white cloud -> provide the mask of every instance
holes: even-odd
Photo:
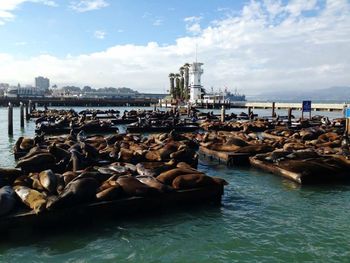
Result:
[[[153,22],[153,26],[159,26],[163,24],[163,20],[161,19],[157,19]]]
[[[95,87],[114,86],[125,86],[148,92],[164,92],[168,87],[168,72],[177,72],[179,65],[195,60],[195,43],[198,43],[198,60],[204,63],[203,83],[207,89],[212,86],[216,88],[227,86],[232,88],[237,87],[242,93],[251,94],[275,90],[292,89],[297,90],[325,88],[336,85],[350,85],[350,3],[346,0],[329,1],[323,6],[311,6],[318,11],[312,16],[303,16],[303,11],[289,12],[291,2],[283,5],[278,1],[253,1],[245,6],[239,14],[225,18],[201,30],[199,35],[177,38],[175,44],[163,45],[151,42],[146,45],[117,45],[100,52],[60,58],[46,54],[26,59],[19,59],[7,54],[0,54],[0,62],[1,82],[18,83],[31,83],[36,75],[45,75],[59,85],[81,85],[88,84]],[[194,17],[184,22],[199,22]],[[304,10],[312,7],[309,6],[293,10]]]
[[[41,4],[49,6],[54,7],[58,6],[56,2],[52,0],[1,0],[0,3],[0,25],[2,25],[9,21],[13,20],[16,17],[13,13],[20,5],[26,2],[29,2]]]
[[[106,35],[106,32],[101,30],[96,30],[94,33],[94,37],[98,39],[104,39]]]
[[[76,1],[71,1],[70,6],[71,9],[77,12],[85,12],[100,9],[109,6],[109,3],[104,0],[80,0]]]
[[[186,23],[186,28],[187,32],[188,32],[194,35],[198,35],[201,31],[200,20],[201,22],[202,18],[201,16],[190,16],[192,17],[188,17],[184,18],[184,22]]]

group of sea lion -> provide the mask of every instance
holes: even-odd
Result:
[[[129,134],[118,134],[107,136],[100,135],[88,136],[81,132],[76,135],[60,136],[48,138],[41,136],[33,138],[20,137],[14,147],[14,152],[21,152],[23,156],[18,159],[16,168],[8,169],[0,169],[0,210],[2,214],[6,214],[23,204],[37,213],[49,210],[62,208],[88,202],[112,200],[124,197],[137,196],[149,196],[160,195],[170,191],[227,184],[224,180],[207,176],[203,173],[196,170],[198,156],[194,148],[196,144],[191,140],[179,134],[172,132],[145,137]]]
[[[350,176],[346,176],[347,171],[350,167],[350,161],[348,160],[350,156],[349,141],[348,136],[344,133],[345,119],[336,119],[331,121],[323,119],[319,121],[319,125],[311,125],[311,121],[303,120],[303,126],[308,128],[293,129],[278,122],[268,124],[268,128],[259,133],[255,132],[250,129],[241,129],[238,131],[226,131],[226,127],[218,131],[210,131],[203,134],[185,134],[185,136],[198,142],[200,146],[220,152],[243,153],[247,153],[252,157],[256,156],[255,159],[251,159],[252,166],[256,166],[254,160],[264,161],[266,166],[272,166],[281,168],[290,171],[304,173],[306,177],[314,182],[328,180],[350,178]],[[251,121],[250,125],[255,125],[261,121]]]

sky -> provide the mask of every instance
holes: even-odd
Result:
[[[143,92],[165,93],[168,89],[170,72],[176,73],[182,64],[195,61],[196,47],[198,61],[204,63],[202,83],[208,91],[213,87],[217,90],[227,87],[232,90],[236,88],[241,92],[250,95],[277,90],[296,90],[294,91],[314,90],[336,86],[350,86],[350,0],[260,0],[243,1],[237,0],[166,0],[0,0],[0,83],[18,84],[34,84],[34,78],[39,75],[50,78],[51,83],[59,86],[70,85],[84,86],[89,85],[95,88],[110,86],[117,87],[127,87]]]

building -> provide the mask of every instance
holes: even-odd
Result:
[[[11,86],[6,89],[4,93],[4,96],[7,97],[17,98],[21,97],[22,98],[39,97],[43,97],[44,95],[44,90],[41,90],[35,87],[28,85],[24,87],[21,87],[19,83],[17,86]]]
[[[202,94],[201,75],[203,74],[203,70],[201,67],[203,64],[204,63],[194,62],[190,65],[189,76],[190,84],[189,82],[190,96],[190,101],[192,102],[196,102],[194,101],[198,100],[202,99]]]
[[[50,85],[50,80],[47,78],[40,76],[35,78],[35,86],[37,89],[45,91],[49,89]]]

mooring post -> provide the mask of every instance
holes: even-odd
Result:
[[[272,102],[272,117],[274,118],[276,116],[275,109],[275,102]]]
[[[27,122],[30,118],[29,115],[28,107],[28,104],[24,104],[25,108],[25,118]]]
[[[252,115],[251,114],[251,107],[249,105],[248,110],[248,116]]]
[[[292,108],[288,108],[288,121],[290,124],[292,117]]]
[[[20,127],[23,128],[24,128],[24,109],[23,104],[24,103],[20,102]]]
[[[32,100],[29,100],[28,104],[29,110],[30,115],[32,112]]]
[[[8,135],[12,136],[13,134],[13,106],[9,101],[8,108]]]
[[[225,107],[226,106],[222,105],[221,112],[221,122],[225,122]]]

